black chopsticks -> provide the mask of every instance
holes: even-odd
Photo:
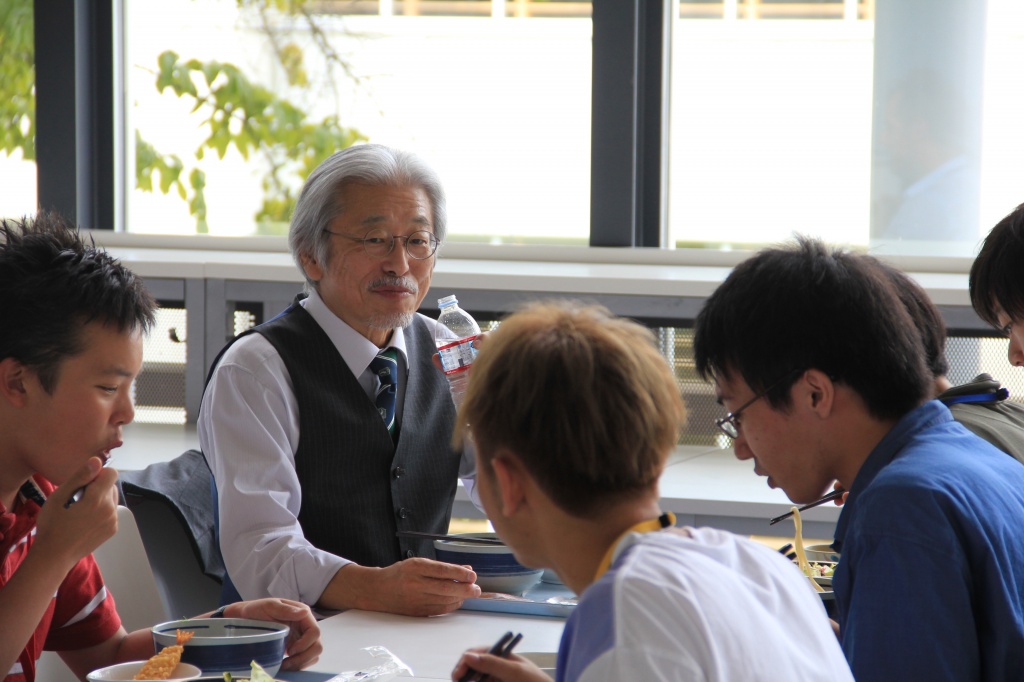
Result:
[[[522,638],[522,634],[518,633],[513,636],[512,632],[508,631],[489,649],[488,653],[503,658],[507,658]],[[471,669],[459,679],[459,682],[484,682],[490,678],[490,675],[477,672]]]
[[[491,538],[478,538],[470,536],[454,535],[438,534],[415,531],[406,531],[400,530],[396,532],[396,537],[417,538],[460,542],[493,545],[506,545],[502,540]]]
[[[64,509],[68,509],[74,504],[80,501],[84,494],[88,484],[85,484],[74,490],[63,506]],[[112,457],[109,457],[103,461],[101,468],[106,467],[109,462],[111,461]]]
[[[819,499],[797,508],[801,512],[841,497],[846,491],[842,488],[838,488]],[[784,514],[769,520],[769,525],[773,525],[781,521],[790,518],[793,514],[792,510]]]
[[[68,509],[72,505],[76,503],[81,499],[84,494],[88,484],[81,486],[74,490],[72,494],[63,505],[63,509]]]

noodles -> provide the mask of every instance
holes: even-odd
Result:
[[[795,528],[794,549],[796,553],[798,566],[809,579],[817,592],[824,592],[825,590],[814,579],[814,571],[806,557],[802,535],[802,521],[800,511],[795,505],[792,509]]]

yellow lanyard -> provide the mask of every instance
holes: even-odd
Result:
[[[598,567],[594,580],[596,583],[610,567],[616,549],[623,538],[630,533],[646,533],[660,530],[675,525],[676,521],[675,515],[671,512],[665,512],[657,518],[646,520],[639,523],[626,530],[616,541],[611,544]]]

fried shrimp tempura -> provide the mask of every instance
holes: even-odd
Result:
[[[158,654],[149,659],[139,672],[134,676],[132,680],[165,680],[169,678],[179,663],[186,643],[190,640],[194,633],[190,631],[176,630],[176,645],[167,646]]]

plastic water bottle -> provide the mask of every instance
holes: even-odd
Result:
[[[456,408],[460,406],[468,386],[469,370],[477,354],[477,350],[473,347],[473,343],[480,334],[480,328],[472,317],[459,307],[456,296],[451,295],[438,300],[440,312],[435,333],[435,341],[444,373],[449,382],[450,391]]]

